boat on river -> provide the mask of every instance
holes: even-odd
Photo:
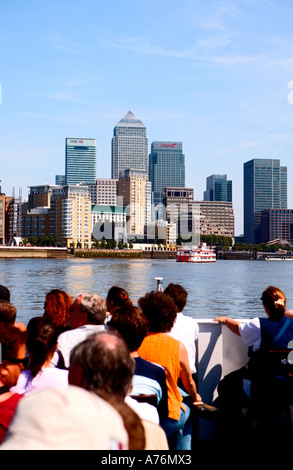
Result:
[[[216,254],[213,248],[206,245],[204,242],[200,247],[186,248],[180,248],[177,252],[177,256],[176,261],[179,262],[203,263],[211,263],[216,261]]]

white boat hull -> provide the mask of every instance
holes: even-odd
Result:
[[[177,257],[176,261],[179,262],[203,263],[212,263],[216,261],[216,256],[215,251],[211,248],[207,247],[205,243],[201,247],[197,248],[189,249],[185,249],[183,248],[177,251]]]

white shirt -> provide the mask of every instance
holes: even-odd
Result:
[[[256,317],[250,320],[244,322],[239,325],[239,329],[240,335],[245,345],[252,348],[253,351],[257,351],[260,347],[261,341],[261,334],[260,319]]]
[[[143,421],[144,420],[150,421],[156,424],[159,424],[159,417],[158,412],[156,407],[146,402],[139,402],[128,395],[125,398],[125,403],[131,407]]]
[[[77,328],[63,332],[58,338],[58,350],[62,353],[66,367],[69,367],[70,353],[73,348],[78,344],[84,340],[90,335],[105,330],[105,325],[98,325],[88,324]],[[59,358],[57,353],[55,353],[52,359],[51,364],[56,367]]]
[[[196,372],[195,359],[196,361],[196,352],[195,341],[198,339],[199,329],[197,321],[193,318],[183,314],[182,312],[177,314],[177,317],[171,331],[168,334],[174,338],[184,344],[187,350],[189,360],[191,372],[194,373]]]
[[[56,367],[45,367],[33,378],[30,370],[26,370],[22,371],[15,386],[10,389],[15,393],[24,394],[30,393],[37,390],[54,386],[68,387],[68,371],[55,368]]]

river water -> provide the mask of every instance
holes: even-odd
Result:
[[[215,263],[205,264],[178,263],[174,260],[114,259],[76,259],[0,259],[0,284],[7,286],[11,292],[11,302],[17,306],[17,320],[26,324],[31,317],[43,314],[43,307],[46,293],[55,288],[60,288],[75,296],[82,292],[95,292],[105,297],[110,287],[116,285],[125,288],[134,303],[149,290],[156,290],[157,284],[154,277],[163,277],[163,288],[171,282],[181,284],[188,291],[188,302],[184,312],[193,317],[203,319],[212,319],[219,315],[225,315],[235,318],[247,318],[264,314],[260,297],[264,289],[272,284],[283,290],[287,297],[287,308],[293,310],[293,262],[281,261],[234,261],[219,260]]]

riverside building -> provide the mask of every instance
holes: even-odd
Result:
[[[5,194],[1,192],[2,189],[1,184],[1,180],[0,183],[0,244],[4,244],[5,242]]]
[[[69,185],[62,187],[56,187],[53,191],[51,198],[51,227],[52,235],[57,236],[59,245],[69,247],[71,246],[85,248],[91,248],[91,205],[90,192],[88,186],[74,185]]]
[[[120,173],[118,184],[118,198],[126,208],[127,220],[127,236],[134,239],[136,236],[143,237],[144,233],[145,227],[151,220],[151,184],[148,180],[148,176],[147,171],[135,169],[127,169]]]
[[[95,239],[100,240],[104,238],[107,240],[113,240],[127,242],[126,225],[126,208],[122,206],[97,204],[91,206],[92,233]]]

